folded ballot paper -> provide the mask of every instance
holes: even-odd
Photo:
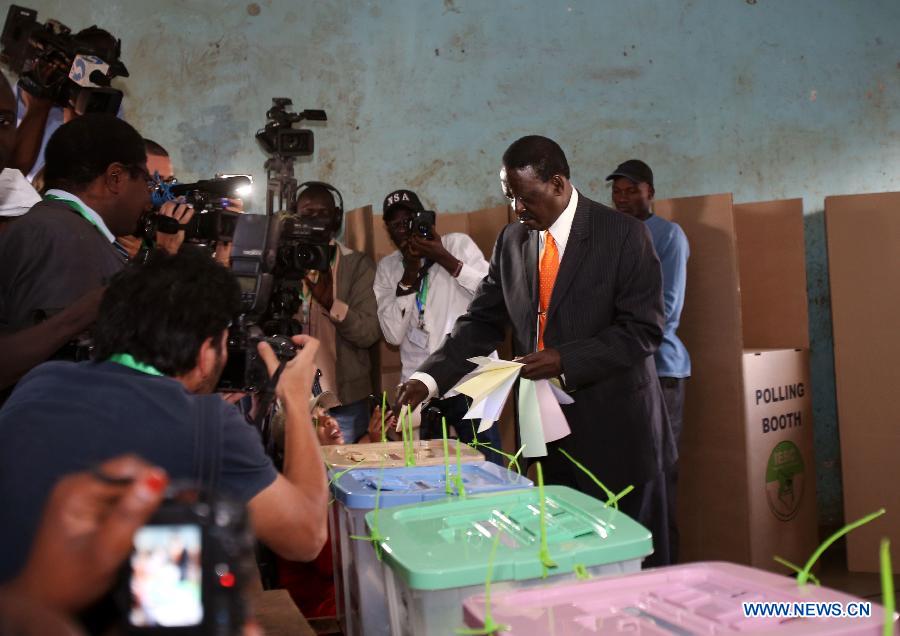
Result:
[[[521,379],[519,389],[518,406],[520,434],[524,449],[523,454],[527,457],[538,457],[547,455],[546,443],[558,440],[570,434],[570,429],[559,404],[571,404],[574,400],[555,383],[549,380],[532,381]],[[453,388],[453,392],[465,394],[473,400],[464,419],[480,419],[479,433],[489,429],[499,418],[511,390],[519,376],[522,364],[518,362],[500,360],[484,357],[476,357],[468,360],[479,366],[468,374]]]

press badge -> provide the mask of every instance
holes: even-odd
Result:
[[[419,327],[412,327],[408,333],[408,337],[411,343],[423,349],[427,350],[428,344],[428,333],[423,329]]]

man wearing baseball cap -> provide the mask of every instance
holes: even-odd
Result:
[[[402,365],[401,382],[405,382],[432,352],[438,349],[452,329],[458,317],[465,313],[478,286],[488,271],[488,264],[479,248],[470,237],[462,233],[452,233],[441,237],[434,228],[433,219],[421,216],[425,209],[416,193],[402,188],[387,195],[383,204],[383,219],[392,242],[398,249],[378,262],[375,280],[375,291],[381,328],[387,342],[399,346]],[[471,421],[461,419],[469,408],[464,396],[459,395],[432,402],[428,411],[446,417],[448,425],[453,425],[460,440],[470,442],[474,438]],[[423,417],[422,436],[427,439],[441,436],[440,417],[430,417],[427,412]],[[479,440],[499,449],[501,444],[497,425],[478,435]],[[486,457],[500,463],[500,456],[487,450]]]
[[[667,409],[676,447],[679,442],[682,429],[685,382],[691,373],[690,357],[684,345],[676,334],[684,301],[686,285],[686,269],[689,256],[689,244],[683,230],[676,224],[653,214],[652,203],[655,194],[652,170],[644,161],[632,159],[620,164],[605,180],[612,181],[612,201],[615,208],[644,222],[650,233],[662,270],[665,323],[662,343],[655,354],[655,362]],[[677,477],[677,462],[666,473],[666,484],[671,562],[677,562],[678,536],[675,509]]]

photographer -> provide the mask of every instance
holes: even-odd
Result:
[[[335,253],[330,268],[322,272],[310,271],[302,282],[302,306],[296,317],[303,325],[303,331],[318,339],[322,344],[315,362],[322,372],[321,387],[335,394],[342,405],[331,409],[331,414],[339,423],[346,443],[354,443],[366,434],[370,415],[368,397],[372,392],[369,349],[381,338],[373,289],[375,270],[367,255],[351,250],[333,239],[341,229],[342,213],[328,188],[319,184],[311,184],[298,195],[296,210],[300,218],[327,227]]]
[[[240,308],[240,289],[232,273],[203,254],[189,250],[174,256],[158,255],[147,265],[129,268],[116,276],[104,296],[94,334],[96,362],[49,362],[25,376],[0,412],[0,461],[6,477],[0,481],[0,507],[9,514],[0,534],[5,549],[0,553],[0,581],[11,577],[21,566],[38,523],[40,510],[56,480],[63,474],[87,468],[121,453],[132,452],[165,469],[172,479],[201,479],[207,487],[247,503],[256,536],[282,557],[297,560],[314,559],[326,537],[327,483],[309,413],[309,401],[318,342],[307,336],[295,336],[293,341],[303,347],[282,371],[274,391],[286,411],[284,476],[278,474],[263,449],[258,431],[249,425],[237,409],[212,392],[227,361],[227,327]],[[257,347],[271,375],[280,365],[267,343]]]
[[[150,139],[144,139],[147,156],[147,169],[152,178],[169,186],[178,183],[169,154],[160,144]],[[167,216],[175,219],[182,225],[189,223],[195,214],[194,207],[179,200],[166,201],[160,206],[158,211],[161,216]],[[176,254],[185,240],[185,231],[181,230],[176,233],[168,233],[157,231],[154,240],[155,248],[163,250],[170,254]],[[142,238],[134,235],[117,236],[118,241],[127,250],[130,259],[134,259],[140,250],[144,242]],[[217,261],[229,267],[232,247],[232,242],[217,242],[214,255]],[[230,197],[224,210],[239,213],[243,212],[243,202],[240,198]]]
[[[93,322],[100,296],[97,290],[125,265],[124,249],[115,241],[115,235],[130,233],[150,203],[148,178],[143,139],[129,124],[111,115],[85,115],[59,128],[48,143],[46,173],[49,187],[46,198],[14,222],[0,236],[0,334],[0,347],[5,353],[0,369],[0,388],[7,387],[33,366],[49,358]]]
[[[33,95],[20,81],[18,92],[18,134],[10,165],[27,176],[28,180],[33,182],[45,166],[45,150],[50,138],[60,126],[75,119],[78,115],[71,104],[56,103],[50,98]],[[117,60],[120,45],[114,36],[104,29],[93,26],[82,30],[73,36],[68,36],[82,47],[93,49],[104,60]],[[38,84],[55,84],[69,72],[69,67],[59,65],[60,60],[57,56],[52,62],[40,60],[31,61],[35,65],[30,74]]]
[[[399,345],[402,367],[401,381],[405,382],[429,355],[440,347],[458,317],[465,313],[477,287],[488,271],[488,265],[481,251],[470,237],[460,232],[441,237],[432,225],[426,229],[427,237],[415,227],[416,214],[425,210],[416,193],[408,190],[397,190],[386,197],[383,206],[383,219],[391,240],[398,249],[379,262],[375,282],[379,321],[387,343]],[[459,395],[432,403],[455,429],[460,440],[468,443],[473,440],[471,421],[460,421],[468,409],[465,396]],[[495,448],[501,449],[498,425],[493,426],[477,437]],[[429,418],[437,421],[437,426],[423,422],[422,438],[441,436],[440,418]],[[500,463],[502,457],[489,451],[487,459]]]

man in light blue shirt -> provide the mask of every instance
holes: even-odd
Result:
[[[690,358],[686,348],[676,334],[685,297],[687,263],[689,256],[689,245],[684,232],[678,225],[653,214],[651,204],[654,197],[653,173],[647,164],[637,159],[631,159],[621,164],[605,179],[612,182],[612,201],[615,208],[644,222],[650,232],[655,249],[659,258],[662,271],[665,323],[662,343],[655,354],[655,362],[667,409],[676,446],[679,442],[682,429],[685,382],[691,373]],[[677,562],[678,536],[675,509],[675,490],[677,483],[677,462],[666,475],[669,512],[669,526],[670,552],[673,563]]]

